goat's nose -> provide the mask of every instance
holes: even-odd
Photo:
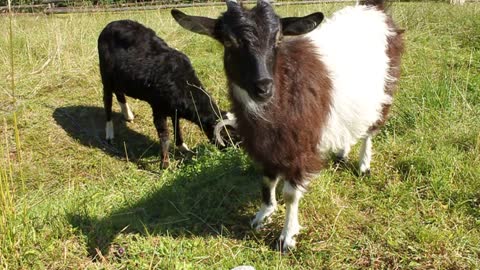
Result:
[[[272,92],[273,80],[268,78],[265,78],[255,81],[255,85],[256,91],[258,95],[259,96],[263,98],[267,98],[271,96]]]

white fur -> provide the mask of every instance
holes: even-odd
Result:
[[[294,238],[299,232],[301,228],[298,219],[298,210],[299,202],[303,194],[303,191],[291,185],[289,182],[285,181],[283,190],[283,194],[286,205],[286,217],[285,224],[279,239],[282,246],[282,251],[287,251],[291,249],[295,248],[296,242]]]
[[[345,161],[346,160],[348,160],[348,155],[351,149],[351,146],[349,145],[345,145],[343,149],[341,149],[338,151],[337,152],[337,158],[341,159]]]
[[[114,139],[114,134],[113,121],[111,120],[107,122],[106,123],[106,129],[105,127],[106,133],[106,140],[110,140]]]
[[[162,149],[168,149],[170,145],[170,140],[166,139],[168,140],[161,141],[161,145]]]
[[[253,116],[256,117],[263,118],[263,106],[252,99],[246,90],[233,83],[231,83],[231,87],[234,98],[242,104],[245,110]]]
[[[234,128],[237,128],[237,123],[235,115],[233,113],[227,112],[226,115],[227,119],[223,119],[218,122],[215,126],[214,128],[214,132],[215,138],[218,144],[225,147],[226,145],[220,133],[223,128],[227,126],[230,126]]]
[[[269,218],[275,211],[277,206],[276,193],[276,187],[278,183],[279,179],[278,178],[273,181],[270,179],[266,177],[264,177],[264,184],[268,186],[270,189],[270,194],[271,204],[268,205],[264,203],[263,202],[260,209],[257,213],[254,219],[251,223],[251,226],[255,228],[255,230],[259,230],[264,227],[265,224],[269,222]]]
[[[227,119],[230,120],[236,120],[236,118],[234,114],[230,112],[227,112],[226,115]]]
[[[363,138],[362,148],[361,146],[359,161],[360,160],[359,168],[361,173],[364,173],[370,170],[370,164],[372,156],[372,137],[371,135],[367,135],[367,137]]]
[[[185,143],[181,143],[183,144],[179,146],[178,149],[179,151],[184,152],[192,152],[189,148]]]
[[[124,103],[118,102],[121,108],[122,113],[124,116],[125,120],[130,121],[132,121],[134,118],[134,116],[132,112],[129,107],[128,103]]]
[[[317,47],[318,56],[326,66],[333,84],[331,111],[326,126],[323,131],[319,149],[323,153],[332,151],[337,153],[344,149],[348,149],[359,139],[366,136],[368,130],[381,116],[382,104],[388,104],[392,103],[392,98],[384,92],[385,84],[391,79],[388,75],[389,59],[386,53],[387,43],[387,37],[394,34],[386,23],[386,15],[373,7],[357,6],[347,7],[335,13],[332,18],[322,23],[320,27],[306,35],[310,38]]]

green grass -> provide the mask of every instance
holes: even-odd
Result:
[[[283,257],[273,249],[283,224],[284,209],[281,205],[267,230],[258,234],[250,230],[249,223],[260,203],[259,171],[239,148],[221,152],[210,146],[199,129],[186,122],[183,126],[187,144],[194,146],[195,155],[184,157],[172,151],[173,165],[169,170],[160,171],[159,148],[149,106],[139,101],[129,100],[136,117],[133,123],[122,122],[118,106],[114,104],[115,145],[104,144],[104,118],[96,48],[96,40],[101,29],[112,20],[127,18],[136,20],[152,28],[168,43],[189,55],[201,79],[207,88],[225,109],[229,106],[223,72],[221,47],[210,39],[183,31],[171,18],[168,10],[127,13],[78,14],[55,16],[33,15],[14,15],[12,22],[12,41],[7,27],[0,35],[0,269],[228,269],[241,264],[252,264],[258,269],[356,269],[360,268],[417,269],[480,269],[480,4],[453,6],[440,3],[405,3],[392,5],[391,11],[399,25],[406,29],[406,50],[402,66],[403,74],[390,121],[374,141],[374,154],[371,177],[358,177],[354,167],[338,168],[332,164],[313,182],[300,207],[300,221],[305,228],[299,237],[297,251]],[[338,4],[303,5],[277,8],[280,15],[302,15],[315,10],[330,14],[344,5]],[[214,17],[222,11],[218,7],[187,11]],[[9,16],[0,16],[0,25],[9,25]],[[351,158],[356,163],[358,148],[354,148]],[[12,90],[12,55],[15,97]]]

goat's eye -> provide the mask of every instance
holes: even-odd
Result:
[[[229,40],[225,40],[223,44],[224,44],[224,46],[229,48],[233,46],[233,43]]]

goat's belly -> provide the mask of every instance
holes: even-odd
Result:
[[[321,139],[318,145],[319,151],[323,154],[331,152],[337,153],[342,150],[347,149],[354,144],[361,138],[365,137],[372,126],[383,117],[382,112],[382,108],[383,104],[391,104],[391,97],[383,93],[382,98],[378,99],[374,102],[365,102],[361,97],[355,98],[345,98],[341,99],[337,97],[333,102],[329,116],[326,124],[322,131]]]

